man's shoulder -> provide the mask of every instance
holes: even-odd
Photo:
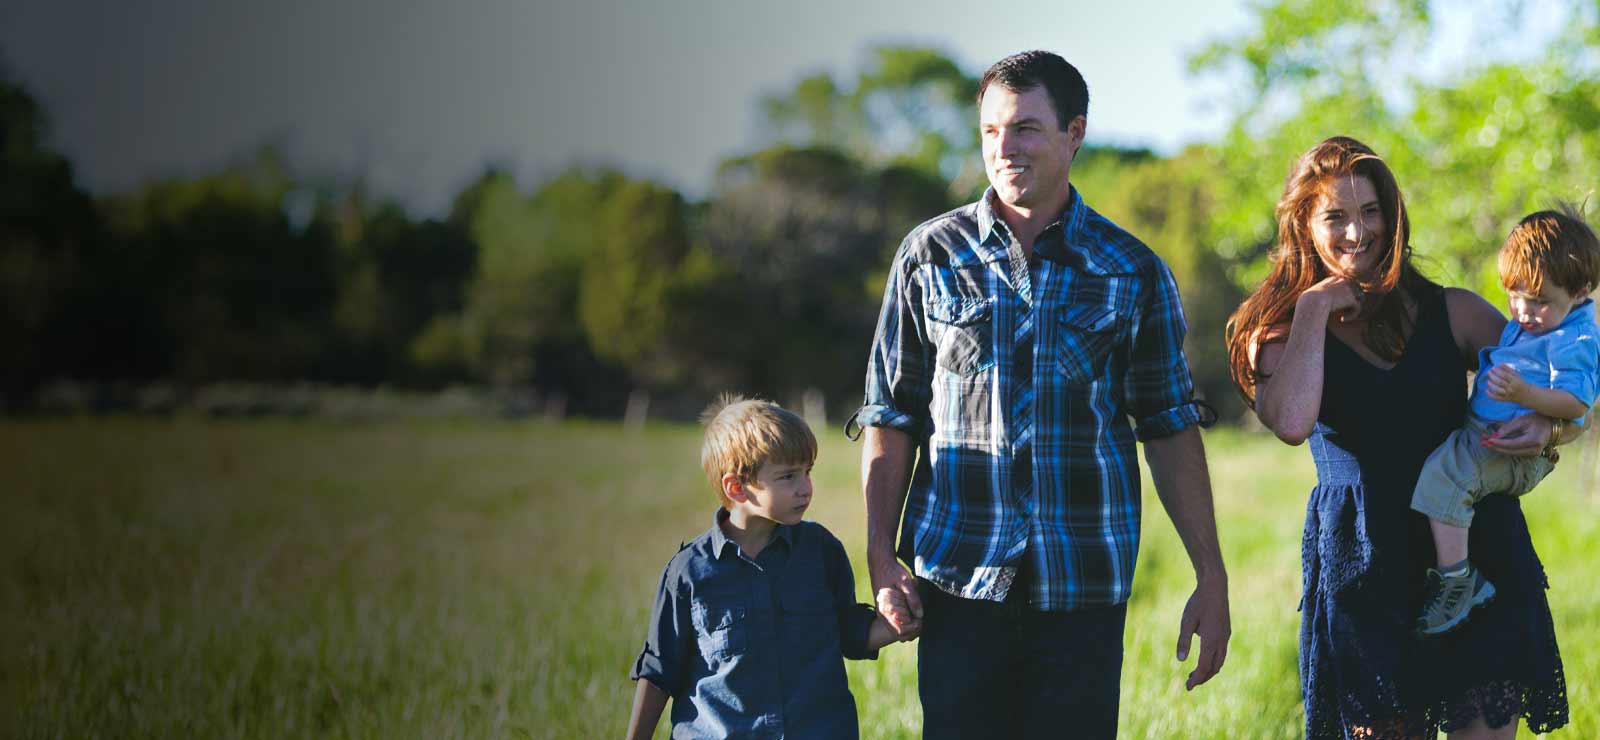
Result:
[[[941,264],[965,261],[974,255],[973,248],[979,240],[979,229],[977,213],[978,203],[974,202],[957,207],[923,222],[911,230],[904,239],[896,255],[896,261],[916,265],[932,263]]]
[[[1097,246],[1095,258],[1108,264],[1103,265],[1106,272],[1132,273],[1142,274],[1165,267],[1164,261],[1144,242],[1116,223],[1085,204],[1085,214],[1081,233],[1081,237]]]

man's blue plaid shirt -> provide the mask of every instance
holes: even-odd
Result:
[[[1037,609],[1062,610],[1122,603],[1130,593],[1140,530],[1140,485],[1134,438],[1147,441],[1215,420],[1205,405],[1196,402],[1183,345],[1186,328],[1176,283],[1166,265],[1146,245],[1088,207],[1074,188],[1063,216],[1036,239],[1032,266],[991,207],[992,189],[979,201],[933,219],[912,230],[895,255],[870,356],[864,404],[853,419],[858,425],[894,428],[909,433],[919,448],[899,539],[899,555],[922,577],[957,597],[1003,601],[1025,556],[1032,573],[1030,601]]]

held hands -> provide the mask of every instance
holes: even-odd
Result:
[[[1490,369],[1486,385],[1486,390],[1491,399],[1521,404],[1526,393],[1530,386],[1516,370],[1504,364],[1496,365]]]
[[[1214,677],[1221,669],[1226,659],[1228,642],[1231,636],[1231,623],[1225,578],[1221,579],[1202,579],[1187,602],[1182,616],[1176,654],[1179,662],[1187,660],[1193,635],[1198,634],[1201,640],[1201,650],[1195,668],[1188,674],[1184,690],[1189,691]]]
[[[919,635],[922,627],[923,608],[915,579],[891,554],[886,558],[886,562],[872,562],[869,567],[875,594],[876,608],[903,642],[913,639]],[[879,560],[869,557],[870,562]]]

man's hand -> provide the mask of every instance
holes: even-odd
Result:
[[[883,615],[902,640],[909,640],[919,636],[922,626],[923,609],[915,578],[890,554],[885,562],[877,562],[884,558],[869,557],[869,569],[879,613]]]
[[[895,633],[898,641],[908,641],[919,637],[922,625],[920,617],[913,615],[903,592],[898,589],[887,587],[876,591],[876,603],[880,615]]]
[[[1220,671],[1226,659],[1228,642],[1231,636],[1231,623],[1225,578],[1221,580],[1211,579],[1200,582],[1186,604],[1182,617],[1176,655],[1179,662],[1187,660],[1193,635],[1198,634],[1201,640],[1201,650],[1194,670],[1189,673],[1185,686],[1186,692],[1206,682]]]
[[[1486,385],[1486,390],[1491,399],[1522,404],[1524,396],[1530,386],[1515,369],[1503,364],[1499,364],[1490,369]]]

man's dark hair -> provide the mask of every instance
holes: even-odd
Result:
[[[1065,131],[1073,119],[1079,116],[1086,116],[1089,97],[1087,86],[1081,74],[1074,66],[1058,55],[1046,51],[1034,50],[1015,54],[998,61],[985,72],[979,84],[977,100],[980,107],[985,92],[993,82],[1015,93],[1020,93],[1042,86],[1047,93],[1057,113],[1059,128]]]

